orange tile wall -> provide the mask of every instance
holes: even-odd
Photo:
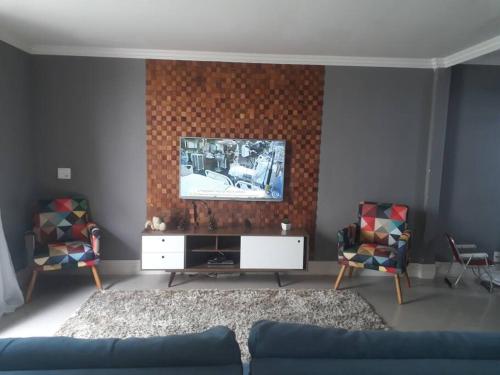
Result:
[[[282,218],[287,215],[294,226],[305,228],[314,240],[317,199],[324,76],[324,68],[320,66],[283,65],[261,64],[148,60],[146,64],[147,74],[146,96],[147,138],[147,216],[160,215],[168,222],[171,216],[183,213],[187,208],[192,216],[192,202],[179,199],[179,137],[204,137],[281,139],[287,140],[284,202],[275,202],[206,201],[214,212],[219,226],[242,224],[247,217],[254,226],[279,226]],[[202,225],[207,223],[206,208],[201,204],[197,204]]]

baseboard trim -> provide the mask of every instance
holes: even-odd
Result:
[[[99,272],[103,275],[163,275],[167,272],[160,270],[141,270],[141,264],[139,260],[102,260],[98,266]],[[443,277],[447,271],[449,266],[449,262],[439,262],[428,264],[410,263],[408,270],[410,277],[422,279],[433,279],[437,277]],[[319,276],[320,275],[336,276],[340,269],[339,264],[335,261],[310,261],[308,271],[291,271],[287,274],[305,275],[304,274]],[[17,271],[17,278],[20,285],[24,286],[28,283],[31,273],[30,267]],[[360,276],[374,276],[383,277],[392,276],[390,274],[369,270],[362,269],[356,273]],[[49,272],[55,274],[72,274],[81,273],[88,270],[77,269],[75,270],[69,270]],[[460,265],[455,263],[452,270],[452,274],[457,274],[460,270]]]
[[[99,270],[101,274],[106,275],[162,275],[166,272],[161,270],[149,271],[141,270],[140,264],[140,260],[102,260],[99,266]],[[336,261],[310,261],[308,271],[296,271],[288,272],[292,274],[329,275],[337,275],[340,267]],[[410,276],[425,279],[431,279],[435,277],[436,273],[436,264],[414,264],[410,264],[409,271]],[[357,273],[362,276],[391,276],[388,274],[371,270],[361,270]]]
[[[340,269],[338,262],[334,261],[310,261],[308,273],[314,275],[337,275]],[[411,277],[415,277],[423,279],[432,279],[435,277],[436,269],[436,264],[423,264],[413,263],[409,265],[408,271]],[[360,269],[357,273],[361,276],[378,276],[382,277],[387,276],[391,276],[391,274],[365,269]]]

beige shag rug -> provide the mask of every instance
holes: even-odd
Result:
[[[341,291],[308,289],[253,289],[227,290],[110,290],[103,293],[97,292],[90,297],[72,317],[68,319],[55,335],[82,338],[111,338],[144,337],[199,332],[216,325],[224,325],[234,330],[242,351],[243,360],[248,360],[249,356],[247,347],[248,333],[253,323],[263,319],[287,322],[303,323],[356,330],[379,329],[388,329],[382,319],[365,300],[354,291],[346,290]]]

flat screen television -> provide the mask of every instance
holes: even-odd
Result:
[[[247,139],[206,138],[192,137],[180,137],[180,197],[184,199],[221,200],[283,201],[284,174],[285,170],[285,154],[286,142],[282,140]]]

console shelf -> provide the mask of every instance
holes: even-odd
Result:
[[[186,272],[238,272],[242,271],[238,264],[228,265],[216,265],[200,264],[184,270]]]
[[[233,272],[274,272],[281,287],[279,273],[291,270],[307,270],[309,249],[309,236],[304,230],[296,229],[285,232],[272,228],[255,228],[251,230],[241,227],[225,227],[212,232],[202,228],[191,229],[183,231],[177,230],[155,231],[147,230],[142,233],[142,260],[141,267],[145,270],[164,270],[170,273],[170,287],[176,272],[216,273]],[[224,259],[231,259],[235,263],[230,265],[216,264],[207,264],[208,260],[223,254]]]
[[[195,249],[190,249],[191,252],[203,252],[216,253],[220,252],[224,253],[229,252],[238,252],[242,251],[238,248],[224,248],[220,249],[208,248],[199,248]]]

